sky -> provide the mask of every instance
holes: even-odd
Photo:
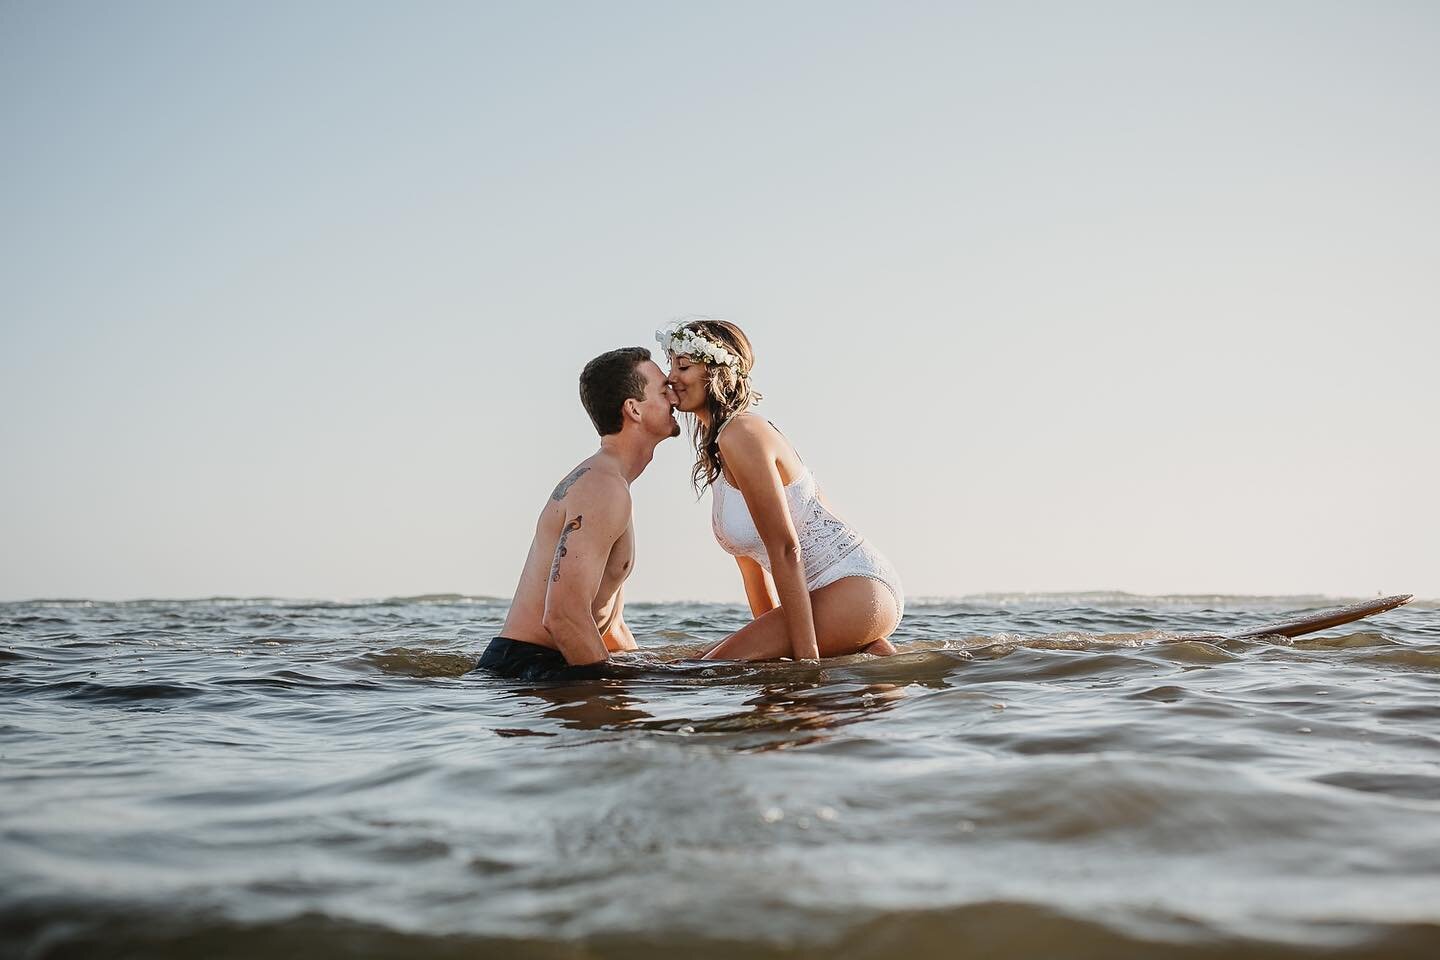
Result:
[[[617,345],[655,346],[653,330],[680,314],[724,316],[750,334],[765,412],[792,440],[839,512],[894,561],[910,597],[1107,590],[1152,594],[1440,595],[1440,315],[1440,5],[1416,2],[639,3],[0,2],[0,599],[242,596],[353,599],[448,592],[509,597],[549,490],[598,445],[575,386],[585,360]],[[690,445],[668,440],[633,487],[638,556],[627,599],[742,601],[740,577],[709,531],[709,499],[689,490]]]

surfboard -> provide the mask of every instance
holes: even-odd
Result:
[[[1267,637],[1281,637],[1292,638],[1352,622],[1394,609],[1410,601],[1414,595],[1396,595],[1316,612],[1291,619],[1272,623],[1241,632],[1221,634],[1222,638],[1243,640]]]

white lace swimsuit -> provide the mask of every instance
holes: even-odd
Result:
[[[830,512],[821,501],[816,480],[809,470],[802,465],[800,475],[784,488],[787,504],[798,539],[808,590],[813,591],[846,577],[861,576],[876,580],[889,590],[895,600],[898,623],[904,609],[904,594],[898,574],[888,560],[853,528]],[[771,567],[768,553],[740,491],[726,481],[722,472],[712,486],[712,529],[719,545],[731,555],[748,557],[769,571]]]

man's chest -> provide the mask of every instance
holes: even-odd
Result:
[[[627,527],[624,533],[618,538],[613,546],[606,565],[605,578],[608,582],[617,583],[624,580],[633,568],[634,562],[634,532],[633,525]]]

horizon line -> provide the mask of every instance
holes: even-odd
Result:
[[[347,606],[416,603],[508,603],[511,598],[496,595],[437,592],[420,594],[340,598],[268,595],[216,595],[181,597],[145,596],[122,598],[67,597],[36,597],[13,600],[0,600],[0,605],[158,604],[243,603],[317,604]],[[958,594],[927,594],[907,598],[907,605],[943,602],[992,601],[1008,599],[1126,599],[1170,601],[1227,600],[1361,601],[1407,594],[1386,594],[1378,590],[1374,594],[1286,593],[1229,593],[1216,591],[1143,593],[1121,590],[1092,589],[1088,590],[1005,590]],[[683,603],[722,606],[744,606],[743,601],[689,599],[662,600],[628,599],[627,606],[648,606]],[[1440,598],[1427,598],[1409,594],[1412,600],[1422,603],[1440,602]]]

